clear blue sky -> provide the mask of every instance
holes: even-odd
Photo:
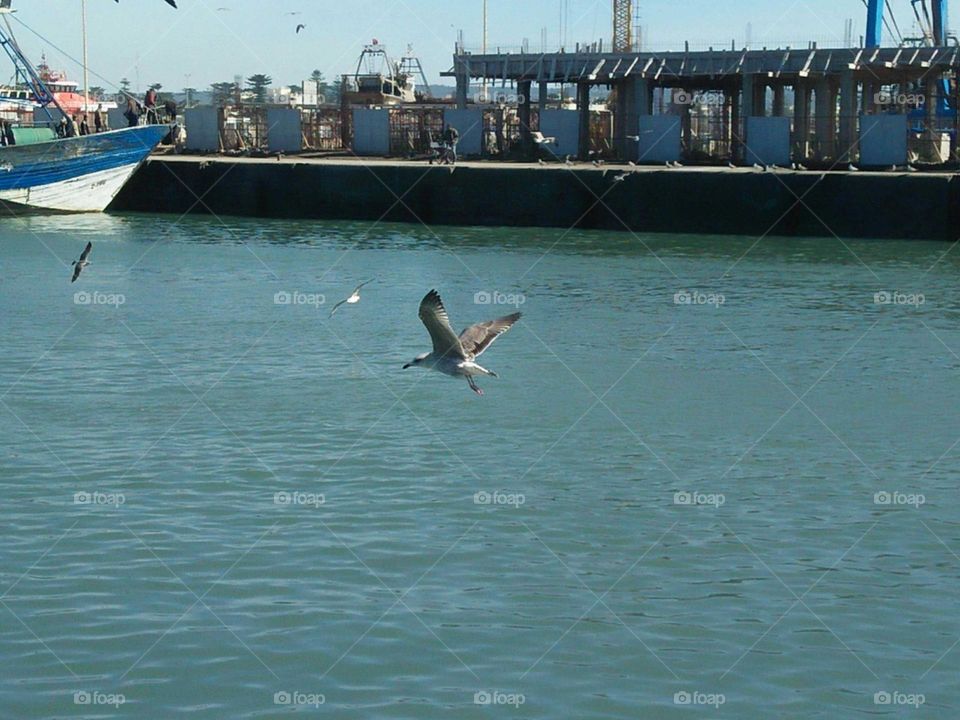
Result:
[[[410,42],[422,60],[431,83],[449,68],[458,29],[463,29],[468,47],[481,45],[482,0],[179,0],[179,11],[157,0],[87,0],[91,69],[110,81],[91,76],[91,84],[113,88],[122,76],[130,79],[136,90],[158,81],[169,91],[189,86],[205,89],[212,83],[261,72],[270,75],[278,86],[300,80],[319,67],[329,79],[352,70],[363,44],[376,37],[398,56]],[[864,33],[866,11],[861,0],[641,0],[641,21],[647,42],[659,47],[689,39],[692,43],[728,46],[732,37],[742,44],[750,22],[752,41],[799,43],[808,38],[841,45],[845,19],[854,19],[854,38]],[[612,0],[489,0],[489,45],[518,46],[528,37],[533,50],[540,50],[541,28],[546,28],[550,48],[558,46],[564,6],[568,6],[567,45],[601,38],[610,41]],[[80,0],[14,0],[18,18],[75,58],[81,57]],[[80,81],[79,66],[14,22],[14,29],[28,56],[38,59],[44,50],[50,63]],[[904,35],[916,32],[909,0],[890,0]],[[307,26],[298,36],[294,32],[298,22]]]

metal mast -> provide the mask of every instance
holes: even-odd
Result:
[[[82,50],[83,77],[84,95],[84,116],[89,110],[89,88],[88,65],[87,35],[86,18],[86,0],[81,0]]]
[[[635,0],[613,0],[613,52],[632,52],[634,48],[633,28],[634,8]]]

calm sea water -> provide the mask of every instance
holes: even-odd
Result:
[[[0,220],[0,716],[14,718],[210,717],[463,718],[720,718],[955,717],[960,707],[960,525],[960,380],[960,252],[945,244],[661,236],[507,229],[473,229],[197,218],[92,216]],[[430,346],[416,310],[423,293],[436,287],[458,327],[521,307],[525,317],[482,358],[501,378],[481,378],[482,399],[459,380],[400,366]],[[71,286],[67,264],[92,239],[92,266]],[[329,305],[371,277],[361,302],[327,319]]]

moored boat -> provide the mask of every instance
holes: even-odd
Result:
[[[33,209],[69,212],[98,212],[104,210],[142,162],[170,130],[168,125],[142,125],[134,127],[75,137],[57,138],[56,133],[49,127],[10,128],[15,144],[0,147],[0,202]]]
[[[78,126],[67,109],[59,104],[55,95],[21,51],[4,16],[4,28],[0,28],[0,45],[14,64],[17,79],[32,90],[32,99],[46,113],[48,120],[44,122],[0,118],[0,204],[43,211],[96,212],[104,210],[118,192],[155,147],[172,130],[168,124],[142,125],[92,134],[82,134],[87,126]],[[9,0],[0,0],[0,14],[10,13]],[[63,119],[57,122],[49,109],[52,105]]]

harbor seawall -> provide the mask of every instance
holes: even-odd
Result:
[[[609,166],[605,170],[582,164],[574,167],[465,162],[451,169],[420,162],[372,160],[208,158],[179,156],[152,158],[140,168],[110,206],[110,210],[183,214],[188,212],[279,218],[341,219],[447,225],[530,226],[644,232],[951,240],[960,238],[960,178],[944,173],[804,172],[706,168],[639,168],[617,183],[613,179],[629,168]]]

